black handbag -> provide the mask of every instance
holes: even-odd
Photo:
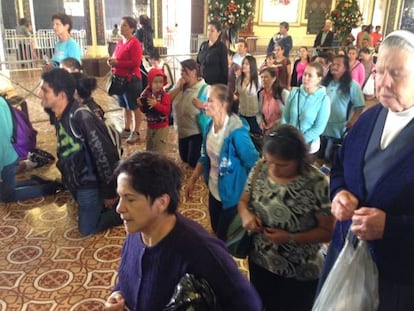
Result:
[[[167,305],[163,309],[163,311],[218,311],[218,309],[214,292],[206,280],[201,278],[196,278],[194,275],[186,273],[179,281],[176,286],[172,297]]]
[[[236,214],[233,220],[230,224],[227,232],[227,236],[226,245],[229,252],[232,256],[238,258],[243,259],[247,257],[250,252],[253,248],[253,235],[254,234],[243,228],[241,219],[239,214]],[[251,185],[250,196],[250,202],[252,201],[258,175],[262,166],[264,162],[264,159],[260,159],[257,163],[255,169],[253,173]]]
[[[226,245],[229,252],[232,256],[237,258],[242,259],[246,258],[253,247],[253,235],[242,227],[242,222],[239,214],[236,214],[233,220],[229,226],[227,233],[227,238]]]
[[[126,77],[122,77],[113,73],[111,73],[109,77],[108,85],[107,90],[108,94],[112,96],[113,95],[122,95],[125,91],[127,84],[127,79]]]

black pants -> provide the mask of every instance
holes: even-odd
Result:
[[[257,265],[250,260],[249,261],[249,267],[250,281],[257,291],[262,300],[265,311],[311,311],[313,304],[318,280],[306,281],[301,281],[291,278],[286,278],[275,274]]]
[[[198,135],[194,135],[187,137],[178,139],[179,154],[182,161],[188,164],[193,168],[195,167],[197,163],[200,156],[202,141],[202,135],[200,134],[196,134]]]
[[[258,123],[257,122],[256,116],[248,117],[249,116],[244,116],[240,115],[240,117],[244,118],[247,122],[250,128],[250,132],[252,133],[256,133],[261,134],[262,132]]]
[[[234,218],[237,213],[237,206],[231,207],[225,209],[220,201],[216,200],[213,195],[209,192],[209,209],[211,225],[214,232],[220,240],[226,241],[228,228],[230,224]]]

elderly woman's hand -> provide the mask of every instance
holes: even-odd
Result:
[[[359,209],[354,211],[354,215],[352,217],[352,221],[351,230],[359,239],[364,240],[373,240],[382,239],[384,232],[386,216],[386,213],[380,209],[367,207],[362,207]]]
[[[341,221],[348,220],[353,216],[354,212],[358,206],[358,199],[350,192],[346,190],[340,190],[335,196],[332,202],[331,211],[335,218]]]

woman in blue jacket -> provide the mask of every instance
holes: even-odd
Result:
[[[245,183],[249,172],[256,162],[259,156],[249,136],[248,129],[244,127],[242,122],[238,116],[234,113],[232,105],[228,98],[229,94],[227,85],[217,84],[210,88],[206,105],[206,112],[212,119],[207,126],[204,132],[201,156],[192,175],[189,180],[186,192],[187,197],[189,198],[196,182],[200,175],[204,172],[204,177],[209,189],[209,208],[211,224],[213,230],[220,239],[226,240],[227,230],[230,223],[237,213],[237,205],[244,188]]]
[[[325,87],[320,85],[323,78],[323,68],[321,64],[314,62],[308,64],[303,74],[301,86],[291,92],[285,106],[282,118],[282,123],[291,125],[300,130],[303,134],[306,142],[309,146],[309,152],[314,153],[318,151],[320,147],[320,136],[324,131],[328,121],[330,113],[330,100],[326,93]]]

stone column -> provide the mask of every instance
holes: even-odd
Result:
[[[84,24],[86,32],[87,44],[87,48],[86,57],[83,58],[82,63],[85,70],[89,75],[98,76],[103,76],[110,70],[106,63],[108,56],[108,51],[105,30],[106,30],[105,23],[105,13],[104,0],[84,0],[84,18],[85,16]]]
[[[84,13],[85,21],[84,23],[86,32],[87,44],[87,57],[90,58],[103,57],[107,57],[108,53],[106,44],[105,23],[105,19],[104,0],[84,0]]]

